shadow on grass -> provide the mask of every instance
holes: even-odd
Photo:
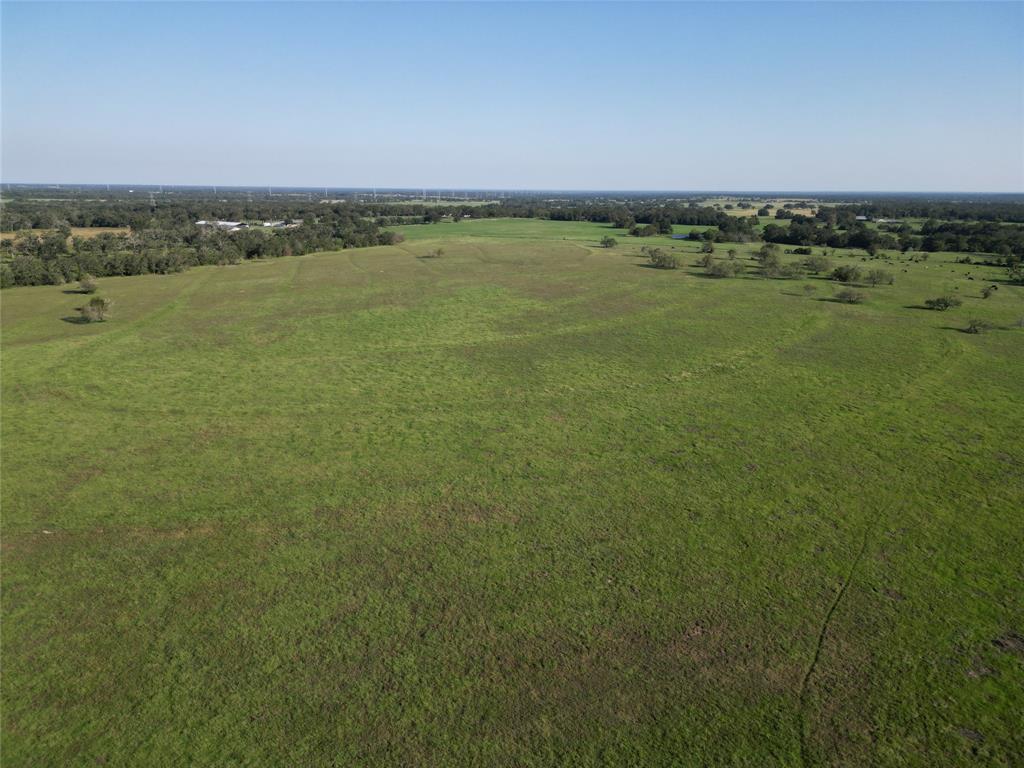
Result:
[[[740,275],[726,276],[720,276],[709,274],[706,272],[700,271],[702,272],[687,272],[692,276],[704,279],[715,281],[739,280],[746,279],[753,277],[760,277],[757,275],[752,273]]]
[[[70,324],[83,325],[88,324],[91,322],[80,315],[74,316],[68,316],[60,318],[62,321]]]
[[[987,328],[983,331],[971,331],[964,327],[959,327],[944,325],[946,326],[939,326],[940,331],[941,330],[957,332],[968,335],[984,335],[985,333],[997,330],[1003,330],[1003,327],[995,326]]]
[[[61,292],[65,294],[76,295],[88,295],[95,292],[92,292],[79,289],[65,289]]]

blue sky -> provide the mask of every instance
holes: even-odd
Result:
[[[3,3],[2,8],[2,176],[4,181],[581,189],[687,189],[1024,191],[1024,3],[515,3]]]

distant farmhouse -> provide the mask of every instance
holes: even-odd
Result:
[[[250,227],[249,223],[238,221],[216,220],[199,220],[194,223],[201,227],[211,227],[230,232],[239,231]],[[262,222],[262,227],[271,229],[286,228],[294,228],[299,226],[303,223],[303,219],[295,219],[288,223],[283,220],[266,221]]]
[[[208,226],[226,230],[229,231],[237,231],[248,227],[248,225],[242,222],[238,222],[219,220],[214,221],[200,220],[196,222],[196,226]]]

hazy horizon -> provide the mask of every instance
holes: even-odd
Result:
[[[1024,6],[1018,3],[857,3],[595,4],[69,3],[2,3],[2,179],[3,183],[306,187],[476,190],[832,192],[995,194],[1024,192]]]
[[[497,186],[473,187],[419,185],[401,186],[375,186],[298,184],[167,183],[156,181],[133,182],[77,181],[31,181],[2,179],[0,186],[27,188],[87,188],[108,187],[121,189],[132,188],[142,189],[163,188],[190,190],[260,190],[313,192],[322,190],[341,193],[413,193],[425,191],[428,197],[439,194],[446,195],[501,193],[524,195],[539,193],[592,194],[612,193],[621,194],[681,195],[764,196],[801,195],[809,196],[872,195],[946,196],[961,195],[970,197],[991,196],[1024,197],[1024,191],[1015,191],[939,189],[935,190],[809,189],[654,189],[630,188],[555,188],[501,187]]]

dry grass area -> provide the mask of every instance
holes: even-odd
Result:
[[[71,237],[88,238],[96,237],[103,234],[126,235],[130,233],[129,227],[71,227]],[[20,237],[37,236],[42,236],[50,233],[51,230],[43,229],[35,230],[22,230],[15,232],[0,232],[0,240],[13,240]]]

